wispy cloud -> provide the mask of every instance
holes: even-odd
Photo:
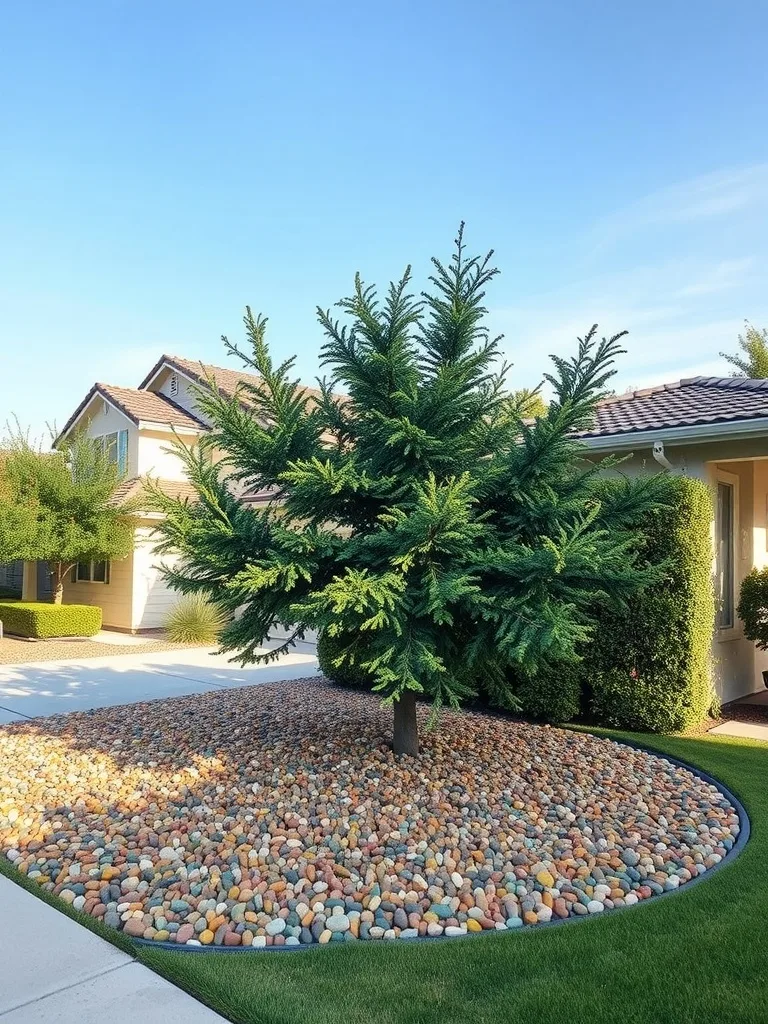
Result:
[[[505,349],[515,365],[516,386],[533,386],[547,367],[549,354],[567,354],[574,350],[576,338],[583,335],[596,320],[602,334],[610,335],[626,329],[629,333],[625,340],[626,353],[619,362],[616,386],[619,390],[699,374],[726,375],[728,366],[717,357],[720,351],[735,346],[736,337],[743,326],[745,299],[707,306],[701,301],[733,288],[740,291],[739,272],[748,266],[739,267],[723,267],[719,264],[685,269],[676,264],[637,268],[633,271],[599,277],[564,287],[525,303],[492,310],[493,327],[505,333]],[[754,313],[758,322],[768,315],[766,302]]]
[[[631,204],[598,220],[591,233],[592,244],[597,247],[604,247],[632,235],[665,226],[689,225],[768,204],[768,163],[760,163],[745,167],[720,171],[700,176],[653,192]]]
[[[580,239],[572,240],[575,254],[571,275],[567,265],[552,290],[492,310],[493,327],[505,333],[507,355],[513,360],[516,386],[535,386],[548,366],[547,355],[573,353],[576,341],[596,320],[606,336],[627,329],[626,355],[620,360],[615,385],[618,390],[702,374],[725,375],[729,369],[718,353],[735,347],[745,316],[758,323],[768,323],[768,296],[764,294],[762,269],[768,259],[768,240],[763,229],[762,209],[768,206],[768,163],[707,175],[658,191],[600,220]]]
[[[740,259],[723,261],[702,273],[699,279],[681,288],[677,294],[682,298],[708,295],[743,286],[755,262],[753,258]]]

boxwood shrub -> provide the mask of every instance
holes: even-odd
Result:
[[[654,732],[680,731],[700,722],[716,704],[711,677],[711,649],[715,612],[712,573],[711,523],[714,510],[710,490],[703,482],[685,477],[667,477],[667,508],[649,515],[639,525],[647,536],[643,557],[654,564],[665,564],[664,580],[631,601],[627,610],[607,609],[600,614],[599,626],[582,662],[582,683],[594,719],[602,724]]]
[[[46,639],[60,637],[91,637],[101,629],[102,613],[100,608],[84,605],[64,604],[58,605],[40,602],[0,601],[0,619],[6,633],[39,639]]]
[[[581,711],[583,686],[581,665],[564,664],[553,669],[543,670],[534,677],[524,679],[513,686],[514,693],[519,703],[521,713],[534,719],[554,723],[565,723],[573,721],[579,717]]]

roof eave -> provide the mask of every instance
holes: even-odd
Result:
[[[94,384],[51,444],[53,448],[57,448],[84,415],[92,401],[97,395],[130,422],[135,424],[139,423],[106,392],[98,384]]]
[[[671,445],[687,443],[699,444],[728,438],[739,439],[763,435],[768,436],[768,417],[755,417],[744,420],[733,420],[702,424],[693,424],[675,427],[663,427],[639,431],[589,436],[579,438],[583,444],[593,450],[625,450],[662,440]]]
[[[168,358],[164,353],[138,386],[137,390],[145,390],[148,386],[168,364]]]
[[[137,425],[139,430],[145,429],[185,435],[196,436],[210,429],[202,424],[199,426],[185,426],[173,424],[166,421],[159,421],[139,420]]]

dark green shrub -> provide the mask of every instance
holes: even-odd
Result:
[[[580,712],[582,685],[580,665],[575,666],[564,664],[551,669],[542,671],[536,676],[524,680],[515,689],[515,695],[520,704],[520,709],[523,714],[534,719],[554,723],[570,722],[577,718]]]
[[[102,613],[100,608],[92,606],[13,601],[0,601],[0,617],[6,633],[39,639],[46,639],[60,637],[89,637],[94,635],[101,629]]]
[[[711,647],[714,624],[714,598],[711,573],[712,555],[710,531],[713,511],[710,489],[700,481],[682,477],[667,478],[667,508],[645,515],[641,524],[647,538],[643,557],[651,563],[666,565],[664,581],[629,601],[627,609],[607,608],[600,616],[599,626],[582,662],[582,682],[594,718],[603,724],[647,731],[681,731],[702,721],[716,702],[711,679]],[[606,487],[621,486],[616,482],[606,481]]]
[[[761,570],[754,569],[744,578],[740,591],[740,599],[737,611],[739,617],[743,622],[745,638],[755,642],[762,651],[768,649],[768,567]]]
[[[371,689],[374,684],[373,678],[358,665],[347,660],[337,664],[339,657],[343,650],[350,649],[349,657],[357,660],[355,656],[357,647],[362,648],[363,641],[359,639],[353,640],[350,645],[346,637],[342,640],[337,636],[332,636],[326,632],[322,632],[318,637],[317,646],[317,656],[320,669],[327,679],[339,686],[360,689]]]

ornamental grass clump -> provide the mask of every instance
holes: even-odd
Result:
[[[485,290],[497,274],[489,255],[468,257],[460,229],[452,258],[445,264],[434,258],[429,288],[419,296],[412,293],[410,268],[380,296],[357,275],[352,295],[338,302],[339,316],[319,308],[316,316],[326,339],[319,356],[329,375],[313,392],[292,378],[293,358],[274,364],[266,339],[266,318],[245,311],[248,352],[224,339],[225,345],[259,380],[243,382],[234,396],[221,393],[213,381],[196,392],[197,405],[212,427],[196,448],[176,448],[199,498],[195,503],[158,494],[160,549],[182,555],[165,577],[181,593],[211,593],[232,616],[219,641],[243,663],[275,659],[310,628],[333,640],[333,665],[362,671],[394,713],[393,748],[399,754],[418,754],[416,698],[455,708],[482,687],[506,707],[516,702],[510,678],[533,678],[577,661],[593,633],[596,611],[605,604],[617,606],[659,577],[654,567],[638,563],[639,533],[631,525],[642,511],[659,503],[654,478],[631,481],[619,492],[599,495],[579,432],[589,429],[621,348],[619,335],[599,340],[595,326],[579,341],[572,359],[553,357],[549,405],[531,420],[508,382],[510,367],[486,323]],[[265,653],[262,644],[277,623],[292,629],[285,644]],[[237,495],[244,484],[273,496],[259,507],[241,502]]]
[[[166,623],[166,633],[169,640],[174,643],[196,643],[209,645],[217,642],[222,631],[227,623],[227,613],[200,593],[191,593],[181,597],[170,613]]]

